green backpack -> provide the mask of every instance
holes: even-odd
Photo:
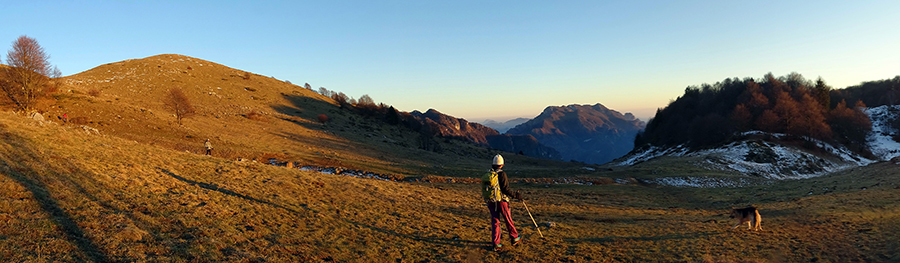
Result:
[[[504,199],[500,189],[499,183],[499,179],[498,173],[492,170],[482,175],[482,196],[485,202],[498,202]]]

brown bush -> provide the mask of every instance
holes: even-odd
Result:
[[[319,122],[324,124],[325,123],[329,121],[329,117],[327,115],[323,114],[319,114],[317,117],[317,119]]]
[[[244,116],[247,118],[253,120],[260,121],[264,121],[266,120],[266,116],[263,114],[255,110],[252,110]]]
[[[102,90],[95,88],[92,89],[88,91],[88,93],[90,96],[95,97],[99,97],[102,91]]]

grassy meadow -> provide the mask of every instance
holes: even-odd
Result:
[[[621,262],[895,262],[900,260],[900,215],[897,165],[881,163],[824,177],[743,188],[694,189],[634,184],[570,185],[518,183],[511,186],[522,191],[544,237],[540,238],[521,203],[512,202],[513,217],[525,240],[518,246],[499,253],[490,250],[488,213],[480,200],[476,185],[464,183],[404,183],[352,178],[200,155],[106,135],[87,134],[75,126],[36,122],[19,115],[1,112],[0,124],[0,262],[86,261],[101,262],[185,262],[208,261],[251,262]],[[753,204],[761,208],[763,231],[732,230],[733,222],[727,217],[730,207]],[[623,171],[606,171],[599,175],[614,175]],[[515,177],[513,164],[506,169]]]

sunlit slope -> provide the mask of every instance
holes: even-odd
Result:
[[[423,135],[401,125],[390,125],[378,118],[362,115],[351,109],[340,107],[331,99],[297,85],[191,57],[167,54],[106,64],[65,78],[61,93],[54,94],[54,101],[45,114],[50,120],[67,113],[69,119],[98,129],[104,134],[113,135],[146,144],[157,145],[181,151],[201,152],[204,139],[211,138],[214,156],[231,159],[243,158],[263,161],[274,158],[284,161],[296,161],[303,165],[331,166],[408,176],[441,176],[466,177],[477,176],[484,170],[495,151],[455,140],[438,139],[442,152],[422,150]],[[583,175],[586,171],[577,164],[539,160],[522,156],[509,156],[510,163],[526,170],[529,177],[546,177]],[[197,114],[178,125],[171,111],[164,106],[163,99],[171,88],[181,88],[194,104]],[[322,113],[330,120],[323,124],[316,117]]]

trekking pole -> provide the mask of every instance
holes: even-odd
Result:
[[[521,200],[529,215],[529,216],[533,222],[539,233],[542,239],[543,237],[543,236],[538,225],[537,226],[536,222],[530,212],[528,208],[527,209],[527,205],[524,200],[523,198],[522,200]]]

